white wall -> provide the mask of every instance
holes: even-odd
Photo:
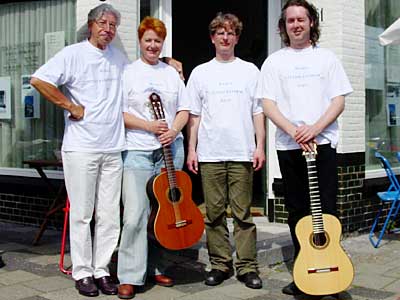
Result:
[[[335,52],[338,57],[342,62],[346,72],[351,82],[354,92],[346,98],[346,107],[344,112],[339,119],[340,137],[338,148],[338,153],[365,152],[365,75],[364,71],[365,57],[365,48],[364,44],[365,28],[365,23],[364,0],[338,0],[334,1],[328,0],[313,0],[312,3],[323,12],[323,20],[321,24],[321,34],[320,45],[330,49]]]
[[[88,12],[93,8],[103,3],[109,3],[121,13],[121,23],[118,29],[118,33],[113,42],[116,45],[124,51],[130,60],[136,59],[138,51],[137,46],[137,35],[136,31],[138,26],[139,10],[139,4],[137,0],[110,0],[106,1],[92,0],[77,0],[76,9],[76,17],[78,36],[78,41],[80,36],[86,35],[87,19]],[[83,32],[83,35],[79,34]]]

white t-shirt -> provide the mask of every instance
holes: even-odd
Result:
[[[253,122],[253,115],[262,113],[262,108],[254,95],[259,71],[255,65],[237,58],[230,62],[220,62],[215,59],[198,66],[192,71],[187,86],[188,94],[191,100],[191,114],[201,116],[198,134],[197,154],[199,162],[240,161],[252,161],[255,148],[255,132]]]
[[[160,96],[164,110],[165,118],[169,128],[171,128],[177,112],[190,109],[189,102],[185,89],[185,85],[174,68],[164,63],[160,62],[156,65],[150,65],[139,59],[134,62],[126,66],[123,73],[123,111],[131,114],[139,118],[149,121],[155,120],[155,118],[149,98],[150,95],[154,92]],[[155,134],[147,131],[134,129],[126,129],[127,150],[154,150],[162,147]],[[177,137],[182,137],[181,132]]]
[[[104,50],[99,49],[86,40],[86,41],[65,47],[45,64],[38,69],[32,76],[56,86],[64,86],[66,95],[73,103],[82,105],[86,108],[83,119],[78,121],[70,121],[68,112],[64,111],[65,126],[62,150],[67,151],[91,152],[95,153],[104,152],[117,152],[123,150],[125,146],[124,127],[122,112],[122,100],[121,79],[123,67],[129,60],[118,50],[110,45]]]
[[[256,97],[262,100],[266,98],[276,102],[279,110],[287,119],[297,126],[306,124],[310,125],[314,123],[324,114],[334,97],[342,95],[345,96],[353,91],[349,81],[340,62],[331,51],[317,47],[310,47],[303,49],[295,49],[287,47],[274,53],[267,58],[262,67],[261,74],[257,87]],[[338,123],[336,121],[331,124],[322,132],[317,137],[317,144],[326,144],[331,143],[331,146],[335,148],[338,142]],[[293,138],[281,129],[277,127],[276,136],[276,146],[277,150],[288,150],[300,148]]]

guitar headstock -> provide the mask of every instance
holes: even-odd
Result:
[[[314,143],[313,146],[313,150],[311,151],[303,151],[303,156],[307,159],[305,160],[309,160],[316,159],[317,153],[317,144]]]
[[[153,92],[149,97],[151,104],[156,120],[165,119],[165,114],[163,109],[162,102],[160,96],[156,93]]]

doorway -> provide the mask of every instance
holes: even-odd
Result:
[[[215,55],[214,47],[210,40],[208,29],[208,25],[218,12],[229,13],[235,14],[243,23],[243,30],[238,44],[235,49],[235,55],[246,61],[253,62],[259,69],[266,58],[268,51],[268,40],[267,36],[268,28],[268,1],[260,0],[245,1],[241,0],[214,0],[212,1],[197,1],[194,8],[189,6],[187,1],[172,1],[172,56],[182,62],[184,66],[184,76],[187,81],[193,68],[212,59]],[[255,173],[254,178],[253,214],[257,215],[265,213],[267,188],[266,179],[266,170],[264,169]],[[194,176],[190,174],[193,184],[193,200],[197,202],[202,200],[201,184],[199,176]]]

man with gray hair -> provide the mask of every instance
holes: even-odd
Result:
[[[120,202],[122,167],[121,152],[125,145],[122,103],[121,78],[123,67],[128,61],[125,55],[110,44],[116,34],[117,28],[120,23],[120,13],[108,4],[101,4],[90,11],[88,15],[89,39],[66,47],[36,71],[32,76],[31,84],[49,101],[64,109],[65,127],[62,149],[62,156],[65,181],[70,203],[70,246],[72,265],[72,276],[76,282],[76,287],[80,294],[87,296],[99,296],[98,288],[105,294],[110,295],[117,294],[117,287],[111,280],[108,267],[112,254],[117,245],[120,231]],[[92,241],[90,224],[93,214],[95,219],[94,236]],[[64,86],[64,94],[58,86]]]

